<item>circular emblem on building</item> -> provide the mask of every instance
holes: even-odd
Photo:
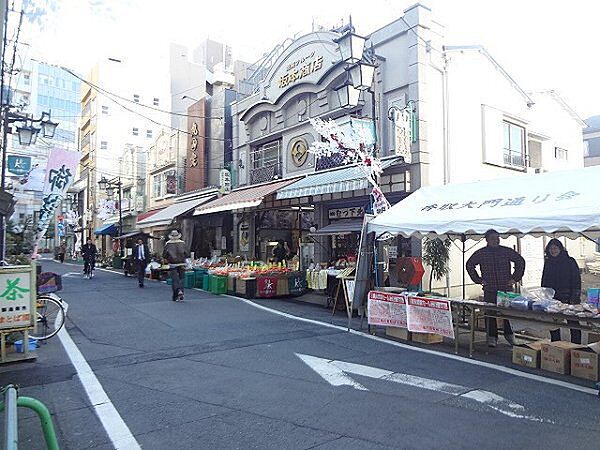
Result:
[[[302,167],[306,163],[309,154],[308,149],[308,143],[306,139],[302,138],[296,138],[291,142],[290,151],[291,157],[293,162],[296,167]]]

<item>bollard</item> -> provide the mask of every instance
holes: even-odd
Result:
[[[7,450],[18,450],[18,435],[17,412],[17,391],[14,385],[8,385],[4,391],[4,406],[6,411],[4,421],[5,439],[4,448]]]
[[[14,385],[8,385],[3,390],[5,399],[0,404],[0,412],[6,409],[5,420],[5,450],[18,450],[18,427],[17,406],[31,409],[37,414],[40,419],[41,424],[47,449],[52,450],[59,450],[59,447],[52,421],[50,413],[47,408],[43,403],[36,399],[28,397],[18,397],[17,390]]]

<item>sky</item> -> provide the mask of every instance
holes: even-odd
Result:
[[[22,39],[29,45],[20,48],[34,58],[70,67],[85,75],[97,59],[106,56],[130,57],[153,59],[159,49],[166,49],[169,42],[176,42],[192,48],[207,37],[227,43],[233,47],[234,58],[253,62],[284,40],[310,31],[313,23],[330,27],[346,22],[351,15],[358,34],[367,34],[402,16],[405,9],[416,2],[411,0],[306,0],[291,2],[268,0],[231,0],[227,2],[188,0],[28,0],[45,10],[38,20],[24,23]],[[600,41],[600,0],[426,0],[421,3],[431,8],[436,20],[445,26],[445,45],[483,45],[524,90],[554,89],[583,119],[600,113],[600,58],[597,53]]]

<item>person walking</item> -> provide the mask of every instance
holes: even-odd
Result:
[[[476,251],[466,262],[466,270],[474,283],[482,285],[485,302],[497,304],[497,291],[511,291],[514,285],[522,279],[525,269],[525,260],[512,248],[501,246],[499,234],[494,230],[488,230],[485,234],[487,246]],[[495,347],[497,343],[497,323],[495,317],[486,317],[485,319],[488,347]],[[503,320],[504,337],[510,345],[514,345],[514,333],[508,320]],[[480,274],[476,271],[476,266],[479,266]],[[510,266],[514,263],[514,271]]]
[[[185,272],[185,261],[188,256],[184,241],[181,238],[181,233],[176,230],[172,230],[167,237],[169,238],[164,247],[163,253],[163,257],[169,265],[170,269],[170,274],[172,281],[172,301],[182,301],[184,297],[183,284],[183,279]]]
[[[144,243],[143,239],[139,238],[134,248],[134,257],[138,279],[138,283],[140,288],[144,288],[144,281],[146,269],[149,259],[149,251],[148,246]]]
[[[84,262],[84,275],[91,279],[94,275],[95,261],[97,253],[97,249],[93,240],[88,239],[82,247],[82,255]]]
[[[568,304],[579,304],[581,292],[581,277],[579,267],[574,258],[570,257],[563,245],[558,239],[551,239],[548,243],[545,250],[545,261],[542,275],[541,286],[551,288],[555,291],[554,298]],[[572,328],[570,330],[571,343],[581,344],[581,330]],[[550,330],[551,341],[560,341],[560,328]],[[567,320],[567,324],[578,324],[578,322]]]
[[[284,242],[283,240],[279,240],[277,245],[273,250],[272,255],[276,263],[280,263],[286,260],[287,256],[285,247]]]
[[[60,264],[64,263],[64,260],[66,252],[66,246],[64,242],[61,242],[60,247],[59,245],[58,255],[59,261],[62,263]]]

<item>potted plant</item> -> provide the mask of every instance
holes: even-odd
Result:
[[[447,238],[446,239],[434,238],[426,238],[423,244],[423,261],[431,268],[429,280],[429,291],[432,291],[432,283],[433,279],[439,281],[448,274],[450,269],[449,264],[449,252],[451,244],[451,240]]]

